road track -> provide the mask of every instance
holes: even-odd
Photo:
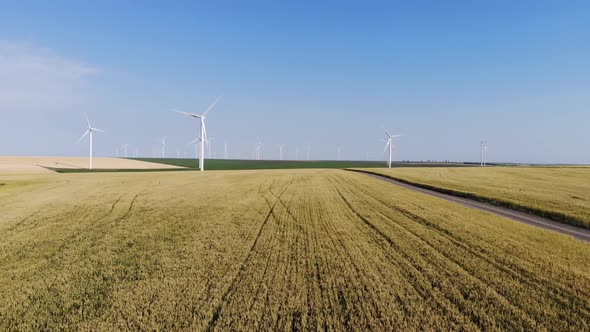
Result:
[[[413,185],[392,179],[388,177],[371,173],[355,170],[355,171],[380,180],[414,191],[426,194],[447,200],[471,208],[495,214],[506,218],[533,226],[565,234],[586,242],[590,242],[590,230],[568,225],[549,219],[533,215],[523,212],[499,206],[466,198],[459,197],[423,188]]]

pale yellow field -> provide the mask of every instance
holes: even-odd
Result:
[[[403,330],[527,330],[586,331],[590,329],[590,245],[567,236],[535,228],[392,185],[365,175],[339,170],[280,170],[270,171],[170,172],[152,173],[20,174],[0,175],[0,330],[71,330],[94,331],[141,330],[225,331],[346,330],[380,331]]]
[[[43,167],[72,169],[83,168],[88,168],[89,162],[88,157],[16,157],[0,157],[0,173],[11,173],[15,172],[36,173],[41,173],[52,172]],[[127,159],[100,157],[95,157],[92,165],[96,169],[159,169],[180,168],[177,166],[146,162]]]

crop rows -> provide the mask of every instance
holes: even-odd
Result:
[[[89,330],[137,329],[244,330],[405,330],[410,329],[467,330],[590,330],[590,255],[587,244],[399,188],[359,174],[335,170],[301,171],[190,173],[61,175],[57,178],[41,178],[21,193],[12,179],[2,180],[0,215],[0,283],[0,329],[66,329]]]
[[[397,180],[453,195],[485,201],[549,218],[565,223],[590,229],[590,167],[491,167],[481,168],[477,167],[463,168],[453,168],[420,168],[372,169],[368,171],[390,177]]]

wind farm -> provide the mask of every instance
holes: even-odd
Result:
[[[311,4],[306,2],[244,5],[169,1],[165,5],[153,3],[67,2],[67,10],[50,2],[13,2],[0,15],[0,331],[590,331],[590,162],[588,57],[589,5],[579,2],[520,2],[510,3],[460,2]]]

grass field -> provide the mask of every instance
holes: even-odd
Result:
[[[476,168],[423,168],[419,169],[405,168],[370,170],[373,172],[432,189],[462,196],[470,197],[521,210],[573,225],[590,228],[590,167],[498,167]]]
[[[318,169],[318,168],[329,169],[360,168],[368,168],[385,167],[385,161],[332,161],[328,160],[318,161],[295,161],[263,160],[236,160],[214,159],[207,159],[205,163],[206,170],[243,170],[266,169],[305,169],[309,168]],[[198,168],[198,159],[158,158],[134,158],[134,160],[178,166],[190,168]],[[438,166],[448,166],[452,165],[461,166],[467,166],[466,164],[458,163],[425,163],[403,162],[394,163],[394,167],[403,167],[429,166],[433,167]]]
[[[590,330],[590,246],[580,241],[396,187],[361,174],[338,170],[278,170],[274,171],[76,174],[0,175],[0,330],[90,330],[299,330],[303,329],[360,330],[497,330]]]

